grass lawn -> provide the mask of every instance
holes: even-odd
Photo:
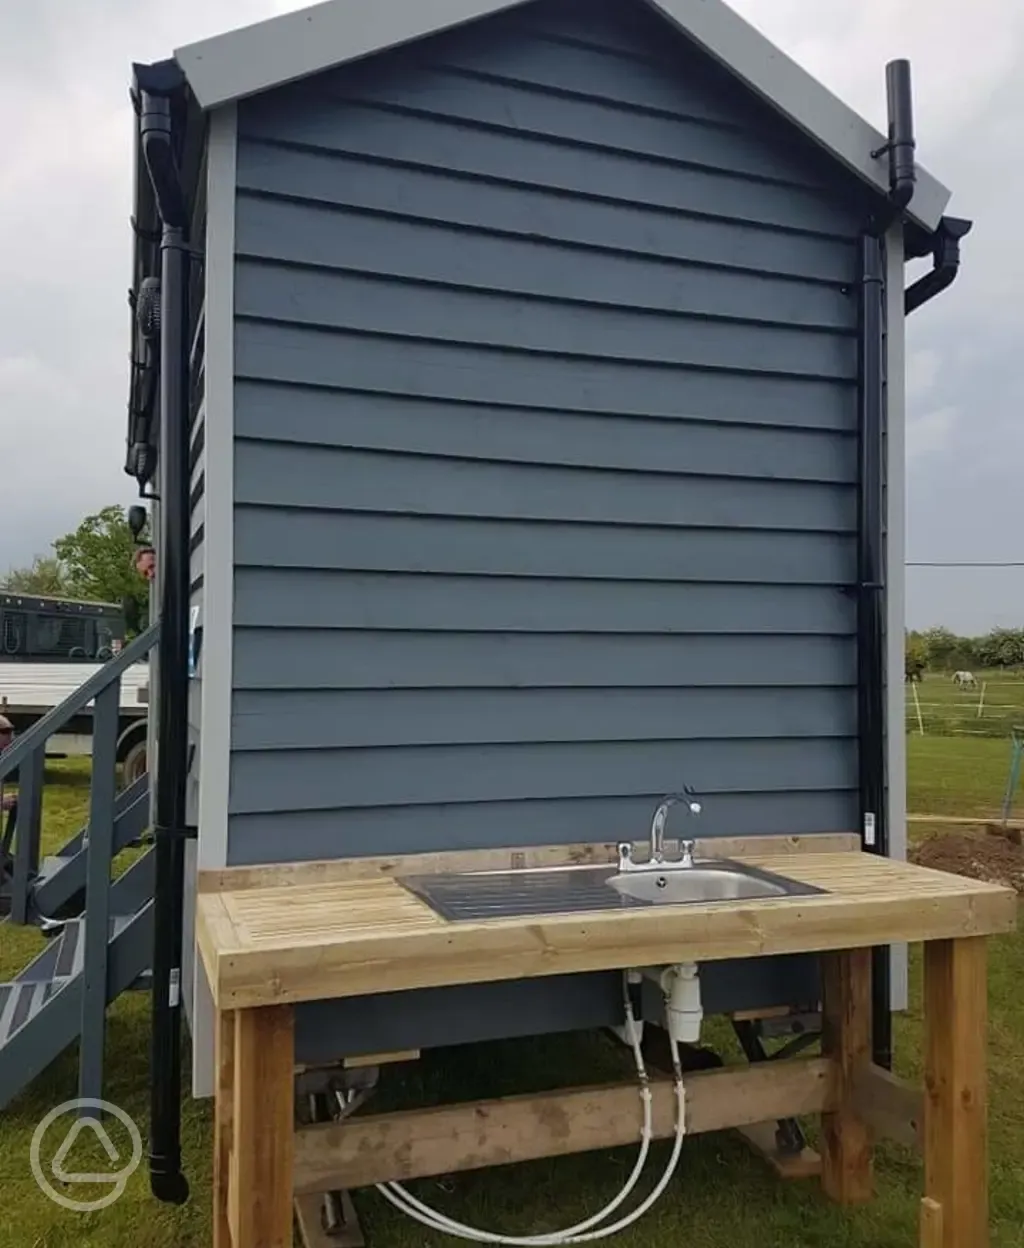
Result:
[[[911,736],[907,738],[908,756],[908,810],[913,813],[991,818],[999,815],[1009,773],[1011,750],[1009,740],[980,737],[930,737]],[[1018,792],[1014,806],[1014,815],[1024,815],[1024,794]]]
[[[815,1182],[782,1183],[730,1134],[688,1140],[677,1179],[652,1211],[617,1239],[636,1248],[660,1248],[681,1243],[688,1248],[904,1248],[917,1243],[916,1221],[921,1185],[920,1163],[910,1153],[890,1145],[878,1150],[876,1202],[851,1213],[825,1203]],[[209,1248],[210,1106],[187,1102],[185,1108],[185,1165],[194,1193],[189,1205],[175,1211],[150,1200],[143,1166],[115,1205],[86,1215],[64,1211],[43,1198],[31,1175],[28,1160],[31,1133],[49,1108],[75,1095],[75,1053],[69,1052],[0,1118],[0,1140],[5,1206],[0,1225],[1,1248]],[[538,1233],[574,1222],[610,1199],[633,1163],[630,1149],[462,1175],[443,1189],[430,1180],[414,1187],[422,1198],[472,1223],[511,1233]],[[1020,1248],[1024,1241],[1024,999],[1024,933],[991,940],[991,1143],[993,1248]],[[475,1047],[452,1056],[437,1054],[413,1068],[405,1087],[389,1089],[394,1097],[424,1100],[492,1095],[610,1078],[624,1068],[620,1051],[599,1037],[567,1037]],[[909,809],[926,813],[984,815],[998,810],[1010,756],[1005,740],[924,737],[909,739]],[[132,994],[113,1005],[109,1017],[106,1096],[145,1124],[148,998]],[[395,1213],[375,1195],[360,1194],[356,1200],[372,1248],[419,1248],[440,1239]],[[56,845],[81,823],[88,792],[80,766],[68,765],[47,791],[47,840]],[[921,1040],[920,965],[914,950],[911,963],[912,1007],[896,1024],[897,1069],[917,1076]],[[40,940],[34,933],[0,927],[0,971],[5,977],[20,967]],[[707,1042],[733,1050],[729,1033],[714,1019],[707,1027]],[[649,1172],[668,1155],[661,1145]],[[83,1168],[77,1151],[67,1165]]]
[[[930,672],[919,684],[906,688],[906,724],[908,733],[919,735],[922,724],[926,736],[962,735],[1006,738],[1014,726],[1024,726],[1024,673],[1005,669],[977,670],[973,672],[977,683],[975,687],[962,689],[953,684],[950,673]]]

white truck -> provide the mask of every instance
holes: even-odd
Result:
[[[125,624],[123,608],[118,605],[0,591],[0,713],[10,720],[19,734],[64,700],[107,660],[119,653],[124,642]],[[146,755],[149,667],[145,662],[131,665],[121,680],[118,758],[123,765],[122,783],[128,784],[146,769]],[[91,754],[92,721],[91,706],[70,721],[65,731],[50,738],[47,754],[57,757]]]

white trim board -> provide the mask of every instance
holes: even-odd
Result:
[[[890,857],[905,861],[907,851],[906,754],[904,660],[905,600],[906,504],[905,327],[904,297],[905,277],[904,241],[902,228],[896,225],[886,235],[886,310],[885,513],[886,539],[884,548],[886,592],[885,636],[886,640],[887,814]],[[908,976],[907,945],[900,944],[892,946],[891,967],[891,1001],[893,1010],[905,1010],[908,1002]]]
[[[203,547],[203,570],[200,725],[197,870],[217,869],[227,865],[232,677],[234,451],[234,275],[237,133],[235,105],[228,104],[211,112],[207,156],[207,210],[205,268],[205,492],[206,520]],[[208,982],[200,969],[192,986],[192,1093],[195,1098],[214,1094],[214,1009]],[[194,927],[184,933],[194,947]]]
[[[525,0],[328,0],[319,4],[178,48],[174,53],[201,107],[207,110],[523,5]],[[887,158],[870,155],[885,144],[885,137],[721,0],[636,0],[647,4],[792,124],[860,178],[884,194],[888,189]],[[936,229],[951,192],[918,165],[918,185],[906,215],[928,231]],[[879,88],[885,83],[879,67]]]

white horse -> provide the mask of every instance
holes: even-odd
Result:
[[[972,672],[963,670],[955,671],[952,677],[953,683],[962,689],[967,688],[973,688],[977,686],[976,678]]]

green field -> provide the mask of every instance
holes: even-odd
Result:
[[[906,684],[906,724],[908,734],[930,736],[963,735],[973,737],[1008,737],[1015,725],[1024,728],[1024,674],[1014,669],[973,670],[977,685],[973,688],[961,689],[952,683],[951,673],[930,672],[918,684]]]
[[[901,1148],[886,1146],[878,1152],[878,1198],[870,1207],[849,1213],[825,1202],[815,1182],[782,1183],[731,1134],[688,1140],[677,1178],[661,1202],[618,1240],[635,1248],[904,1248],[917,1242],[916,1223],[921,1177],[919,1161]],[[185,1111],[185,1163],[194,1198],[182,1211],[158,1205],[149,1198],[143,1166],[117,1204],[92,1214],[68,1213],[45,1200],[31,1177],[28,1160],[32,1131],[48,1109],[75,1094],[75,1054],[69,1053],[0,1119],[4,1214],[0,1221],[0,1248],[209,1248],[210,1106],[188,1102]],[[431,1181],[416,1186],[421,1198],[473,1223],[515,1234],[538,1233],[574,1222],[604,1203],[621,1184],[634,1156],[626,1149],[467,1175],[442,1188]],[[1024,999],[1024,933],[991,941],[991,1131],[993,1248],[1020,1248],[1024,1241]],[[417,1101],[490,1095],[599,1080],[622,1068],[622,1054],[600,1038],[566,1038],[482,1046],[422,1062],[407,1085],[387,1088],[389,1100]],[[983,738],[928,737],[909,739],[909,809],[934,814],[986,815],[998,809],[1008,765],[1007,742]],[[107,1096],[142,1122],[146,1121],[147,998],[134,995],[116,1002],[109,1015]],[[420,1248],[440,1239],[394,1213],[374,1195],[360,1194],[356,1200],[372,1248]],[[81,822],[88,796],[82,768],[68,765],[47,789],[47,840],[57,844]],[[912,1009],[897,1021],[897,1069],[916,1076],[921,1042],[919,962],[912,956]],[[5,977],[19,968],[39,941],[35,933],[0,927],[0,973]],[[708,1026],[707,1041],[733,1052],[730,1038],[716,1020]],[[651,1173],[668,1152],[660,1146]],[[68,1164],[83,1168],[76,1153]]]

